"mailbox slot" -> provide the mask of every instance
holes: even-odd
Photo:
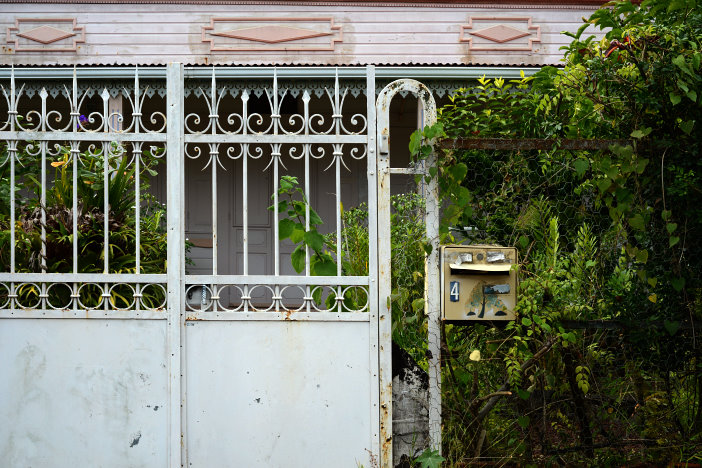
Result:
[[[441,276],[442,298],[441,303],[442,319],[450,321],[514,320],[514,309],[516,304],[517,280],[517,252],[515,248],[479,245],[473,246],[445,246],[441,248]]]

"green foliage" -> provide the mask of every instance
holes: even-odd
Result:
[[[421,455],[416,458],[416,462],[418,462],[421,468],[439,468],[441,465],[441,463],[446,460],[440,455],[438,450],[434,450],[426,449]]]
[[[105,180],[110,209],[106,219],[110,232],[108,250],[111,273],[134,273],[136,269],[136,223],[134,206],[136,202],[134,186],[135,164],[130,164],[131,158],[121,147],[114,145],[105,159],[101,150],[81,152],[75,166],[71,160],[69,148],[62,147],[54,161],[49,161],[53,172],[49,177],[45,193],[46,229],[46,257],[42,257],[41,183],[39,177],[41,170],[41,157],[25,150],[19,152],[16,167],[16,267],[18,272],[41,272],[41,262],[45,260],[47,272],[72,272],[73,213],[73,170],[77,166],[78,226],[78,271],[82,273],[104,272],[104,234],[105,214],[104,210]],[[141,221],[140,244],[142,273],[165,273],[166,252],[165,210],[148,192],[148,175],[155,175],[156,158],[146,150],[142,156],[143,162],[140,187]],[[10,163],[0,166],[0,186],[7,190],[0,195],[0,266],[9,270]],[[107,178],[104,165],[107,158]]]
[[[550,151],[510,151],[442,150],[430,175],[438,178],[446,207],[441,230],[444,242],[465,241],[518,246],[520,253],[520,296],[517,308],[518,319],[501,330],[476,324],[472,329],[445,326],[446,355],[444,434],[449,462],[466,462],[479,454],[498,457],[510,455],[525,463],[614,464],[700,460],[702,452],[702,350],[697,339],[702,310],[702,154],[702,10],[696,0],[648,0],[639,5],[619,1],[594,12],[565,49],[565,68],[546,67],[532,77],[510,81],[480,79],[474,88],[460,90],[439,113],[439,123],[413,135],[409,149],[419,159],[431,154],[430,140],[478,137],[537,138],[589,138],[629,140],[604,151],[563,151],[558,144]],[[482,419],[476,418],[487,397],[504,384],[512,393]],[[593,26],[608,30],[602,42],[584,35],[586,26]],[[484,358],[475,362],[468,357],[476,348]]]
[[[279,182],[278,196],[285,199],[278,201],[278,213],[287,217],[279,219],[278,232],[280,240],[289,239],[294,243],[298,244],[291,257],[293,268],[299,273],[305,270],[308,256],[308,248],[310,253],[309,258],[310,273],[315,276],[332,276],[337,274],[337,264],[329,249],[330,245],[316,227],[324,223],[316,212],[311,208],[298,184],[297,178],[292,176],[282,176]],[[276,208],[272,204],[268,209],[272,211]],[[307,223],[307,216],[309,216],[309,223]]]
[[[135,203],[140,203],[140,273],[164,273],[166,269],[166,252],[165,209],[149,192],[149,177],[156,175],[157,155],[145,150],[141,155],[140,196],[136,200],[134,155],[129,154],[119,145],[111,145],[107,155],[94,148],[78,153],[74,164],[68,147],[57,147],[56,156],[47,161],[47,182],[44,188],[45,204],[42,206],[41,155],[31,142],[17,153],[15,177],[15,247],[17,272],[41,272],[43,263],[47,273],[67,273],[73,271],[73,178],[76,169],[78,245],[78,273],[104,273],[105,237],[105,221],[109,230],[108,247],[109,273],[136,273],[136,224]],[[9,272],[10,256],[10,165],[7,161],[0,169],[0,267]],[[131,290],[126,286],[117,286],[110,290],[112,306],[120,308],[126,307],[133,302]],[[88,284],[81,288],[80,302],[88,308],[100,303],[99,290]],[[158,288],[145,288],[141,303],[154,305],[163,303],[163,292]],[[31,284],[19,292],[20,303],[35,303],[39,293]],[[69,291],[52,287],[48,300],[54,304],[66,304]],[[109,201],[109,212],[105,213],[104,202],[105,192]],[[6,160],[7,148],[3,146],[0,160]],[[46,241],[42,243],[42,225],[45,230]],[[42,207],[47,220],[42,222]]]

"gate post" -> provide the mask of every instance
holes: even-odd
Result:
[[[169,468],[181,467],[184,461],[185,445],[183,439],[184,429],[181,371],[182,361],[181,348],[182,340],[184,273],[185,275],[184,238],[184,136],[183,116],[184,112],[184,72],[182,63],[168,63],[167,68],[167,156],[167,267],[168,315],[167,336],[169,377],[168,450]]]
[[[390,168],[390,131],[389,112],[392,99],[398,93],[404,91],[413,93],[423,104],[424,125],[432,125],[436,120],[436,103],[428,88],[418,81],[410,79],[400,79],[389,84],[380,92],[377,102],[377,119],[378,219],[378,243],[379,323],[381,354],[385,346],[387,354],[391,348],[392,321],[391,308],[391,282],[390,177],[392,173],[409,174],[408,168]],[[428,323],[429,405],[429,438],[432,449],[441,451],[441,389],[439,255],[439,214],[438,183],[435,177],[428,184],[426,199],[426,234],[433,251],[428,255],[425,265],[425,307]],[[380,360],[381,444],[381,468],[392,467],[392,360]],[[436,161],[433,153],[418,174],[427,175]]]

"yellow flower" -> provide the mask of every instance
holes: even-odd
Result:
[[[65,161],[54,161],[56,162],[52,162],[51,165],[53,167],[59,167],[65,164],[67,162]]]

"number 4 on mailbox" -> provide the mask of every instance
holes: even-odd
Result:
[[[458,302],[460,297],[459,281],[453,281],[451,282],[450,283],[450,301],[453,302]]]

